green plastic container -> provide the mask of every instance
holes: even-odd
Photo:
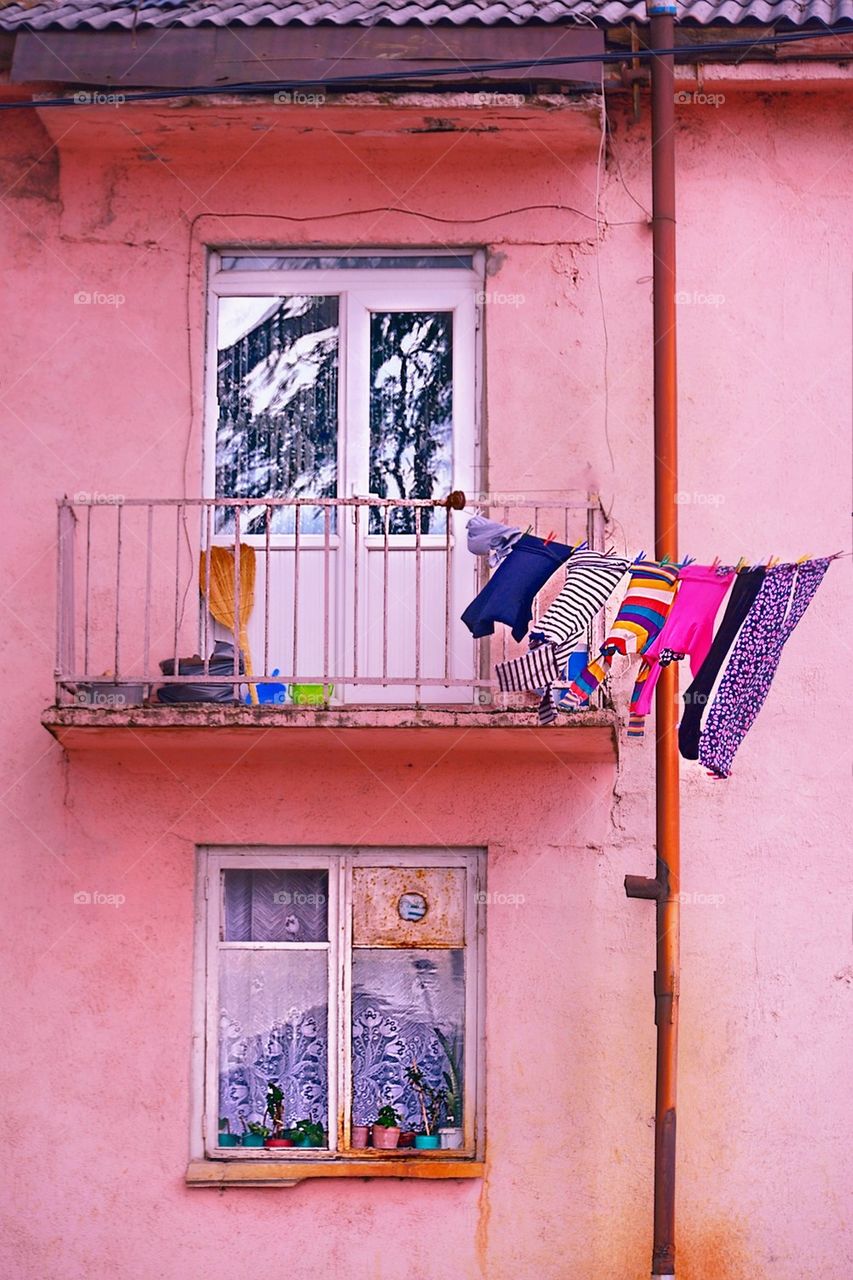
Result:
[[[415,1148],[420,1149],[438,1149],[440,1146],[440,1139],[439,1135],[416,1134],[414,1141]]]
[[[292,684],[290,688],[290,700],[292,704],[303,706],[321,706],[332,698],[334,691],[334,685]]]
[[[218,1135],[218,1147],[235,1147],[239,1145],[239,1135],[226,1132],[220,1132]]]

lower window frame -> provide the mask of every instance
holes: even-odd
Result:
[[[193,1087],[188,1185],[293,1185],[306,1178],[335,1176],[429,1178],[479,1177],[483,1169],[485,1131],[484,1094],[485,892],[486,850],[480,847],[434,848],[422,846],[201,846],[196,851],[197,906],[194,987]],[[350,1147],[352,1115],[352,1035],[351,1012],[352,929],[352,871],[359,866],[402,867],[462,867],[465,871],[465,1028],[464,1041],[463,1148],[456,1150],[397,1149],[390,1151]],[[329,1120],[337,1119],[336,1131],[328,1133],[329,1149],[234,1148],[218,1147],[219,1081],[219,997],[218,993],[219,891],[222,869],[272,866],[329,870],[329,983],[328,1040]]]

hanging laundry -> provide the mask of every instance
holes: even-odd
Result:
[[[583,639],[588,625],[615,591],[630,568],[630,561],[615,556],[590,550],[575,551],[567,566],[565,583],[558,595],[536,624],[530,636],[530,651],[526,654],[496,665],[498,684],[503,691],[543,691],[538,713],[540,724],[551,724],[557,715],[551,685],[563,678],[564,668],[571,652]]]
[[[643,737],[645,718],[651,708],[653,695],[662,667],[690,654],[693,674],[697,674],[712,644],[715,617],[734,577],[734,569],[691,564],[680,568],[678,592],[663,627],[647,647],[631,698],[628,737]]]
[[[608,673],[615,655],[628,656],[635,653],[642,653],[657,636],[665,622],[672,604],[680,572],[676,565],[663,565],[653,562],[643,562],[632,567],[627,590],[608,636],[600,650],[601,658],[592,660],[565,692],[565,710],[575,710],[586,702]]]
[[[476,513],[467,523],[467,546],[470,553],[479,556],[487,555],[489,564],[493,568],[498,566],[510,553],[514,544],[522,537],[521,528],[507,526]]]
[[[572,554],[573,548],[553,541],[548,543],[539,538],[524,534],[515,542],[512,553],[499,566],[486,585],[462,615],[462,620],[476,638],[493,634],[495,621],[500,621],[510,627],[514,639],[519,642],[524,639],[531,619],[534,598],[552,575]]]
[[[760,566],[737,573],[725,612],[710,649],[695,678],[684,694],[685,708],[678,731],[680,753],[684,759],[698,760],[701,723],[711,692],[727,656],[750,609],[757,596],[765,577],[765,568]]]
[[[744,622],[700,738],[699,761],[719,777],[728,777],[735,754],[763,705],[779,663],[784,646],[807,609],[826,573],[830,560],[823,557],[800,565],[784,564],[767,570],[758,594]]]

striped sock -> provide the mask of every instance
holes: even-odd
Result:
[[[661,631],[672,605],[680,572],[676,566],[665,566],[652,562],[642,562],[633,568],[626,593],[610,632],[601,650],[602,658],[591,662],[569,688],[565,697],[577,706],[591,696],[609,672],[614,656],[618,653],[625,657],[638,652],[642,653]],[[642,724],[638,731],[629,732],[629,736],[642,736]]]

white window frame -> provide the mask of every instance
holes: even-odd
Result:
[[[485,274],[485,252],[463,248],[452,252],[473,256],[472,268],[424,269],[359,269],[221,270],[222,256],[266,257],[277,254],[310,257],[333,256],[334,250],[304,250],[290,246],[251,253],[223,248],[209,251],[205,369],[205,402],[203,444],[203,497],[216,496],[216,441],[218,425],[217,374],[218,300],[223,297],[334,296],[339,297],[338,452],[337,463],[338,497],[363,496],[368,490],[362,474],[368,442],[367,407],[368,369],[355,364],[355,353],[364,346],[364,323],[371,310],[453,312],[453,367],[454,404],[452,488],[472,493],[481,486],[475,482],[482,472],[480,416],[481,412],[482,304]],[[366,250],[359,256],[374,257],[384,253],[413,258],[440,250],[385,250]],[[302,534],[303,545],[322,545],[323,535]],[[292,535],[272,535],[273,545],[289,545]],[[261,546],[263,537],[244,535],[244,540]],[[473,366],[462,355],[473,350]],[[424,546],[430,535],[423,535]]]
[[[483,1079],[484,1060],[485,850],[478,848],[427,848],[292,846],[204,846],[197,848],[193,1095],[191,1111],[191,1158],[224,1161],[309,1161],[392,1160],[444,1157],[451,1153],[407,1148],[389,1152],[354,1150],[350,1147],[351,1109],[352,871],[357,867],[461,868],[465,870],[465,1028],[464,1033],[463,1148],[452,1152],[453,1159],[482,1159],[485,1129]],[[218,956],[222,948],[254,946],[265,949],[326,950],[329,958],[328,1018],[329,1149],[217,1147],[219,1104],[219,1041]],[[328,943],[225,943],[220,940],[223,869],[327,869],[329,880]]]

